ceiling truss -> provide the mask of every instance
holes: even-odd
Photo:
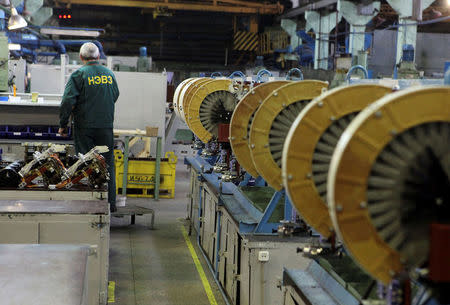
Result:
[[[146,9],[155,9],[162,8],[172,10],[204,11],[211,12],[221,12],[243,14],[280,14],[284,8],[280,3],[267,3],[250,1],[232,0],[215,0],[189,1],[163,0],[158,1],[136,0],[57,0],[55,4],[61,4],[69,6],[74,5],[90,5],[105,6],[128,7],[132,7]]]

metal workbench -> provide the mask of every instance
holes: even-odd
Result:
[[[18,94],[17,97],[20,97],[20,101],[16,102],[4,101],[0,102],[0,120],[3,125],[58,125],[59,119],[59,108],[62,96],[60,95],[47,94],[38,96],[44,100],[37,102],[31,102],[31,94]],[[3,93],[0,96],[8,96],[11,94]]]
[[[86,281],[89,286],[88,305],[106,305],[107,295],[109,260],[109,240],[110,224],[109,205],[107,201],[92,200],[88,201],[26,200],[14,200],[0,200],[0,231],[8,234],[0,234],[0,244],[65,244],[88,245],[93,246],[95,254],[89,261],[89,272],[86,276]],[[24,302],[14,304],[28,304]],[[54,304],[67,304],[63,302]]]
[[[107,189],[102,189],[94,190],[87,188],[77,188],[66,190],[67,189],[59,190],[37,189],[4,189],[0,188],[0,200],[14,200],[18,198],[25,200],[89,200],[107,200]]]
[[[63,245],[0,245],[0,291],[0,300],[3,305],[31,304],[36,305],[89,305],[87,296],[89,288],[87,278],[89,265],[94,252],[89,246]]]

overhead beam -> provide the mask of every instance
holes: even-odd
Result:
[[[56,0],[60,3],[82,5],[112,6],[125,7],[132,7],[139,8],[154,9],[158,7],[164,7],[173,10],[205,11],[212,12],[221,12],[243,14],[280,14],[284,8],[280,3],[273,4],[269,4],[235,0],[219,0],[196,2],[182,3],[184,2],[173,2],[168,0],[162,1],[127,0]]]
[[[335,0],[321,0],[316,2],[305,5],[301,7],[298,7],[290,10],[284,14],[283,13],[282,18],[291,18],[296,17],[303,14],[307,11],[312,11],[316,10],[335,4],[339,1]]]

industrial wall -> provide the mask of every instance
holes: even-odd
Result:
[[[450,34],[428,33],[417,33],[416,59],[417,69],[425,71],[425,75],[430,75],[433,73],[443,73],[445,61],[450,61],[450,55],[448,47],[450,44]],[[374,47],[368,67],[374,71],[374,78],[379,74],[386,76],[392,75],[395,62],[395,54],[397,31],[386,30],[384,31],[375,31],[374,38]]]
[[[122,129],[145,129],[145,126],[158,127],[158,135],[162,137],[163,146],[165,141],[165,120],[167,85],[167,75],[164,73],[148,73],[126,72],[115,72],[116,79],[120,90],[120,95],[115,108],[115,128]],[[152,147],[151,152],[155,153],[155,146],[152,140]]]
[[[141,129],[145,130],[145,126],[158,127],[159,130],[158,135],[163,138],[163,152],[164,150],[165,121],[167,86],[167,77],[166,73],[152,73],[124,72],[114,71],[120,92],[120,95],[115,108],[115,128],[122,129]],[[32,77],[31,84],[31,91],[43,94],[60,94],[61,90],[61,73],[60,66],[38,65],[30,65]],[[155,141],[152,141],[152,146],[151,153],[155,152]],[[70,75],[71,71],[66,76],[66,82]]]

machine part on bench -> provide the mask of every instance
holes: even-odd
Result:
[[[32,187],[37,186],[33,183],[37,177],[42,177],[44,186],[47,187],[50,185],[55,185],[59,183],[63,177],[65,172],[65,168],[63,164],[58,157],[57,153],[65,151],[65,145],[51,145],[46,151],[42,152],[37,151],[33,154],[34,158],[31,162],[27,163],[19,172],[19,175],[23,178],[18,188]]]
[[[352,122],[346,130],[338,143],[330,165],[327,194],[331,218],[337,234],[357,263],[375,278],[386,284],[403,272],[410,272],[427,262],[430,248],[430,232],[432,225],[449,223],[450,153],[450,87],[434,87],[412,88],[389,95],[379,100],[361,112]]]
[[[332,235],[334,230],[329,215],[326,199],[327,176],[332,155],[342,134],[356,114],[378,99],[392,92],[391,88],[373,84],[362,84],[335,88],[321,95],[308,104],[296,119],[292,126],[287,137],[283,152],[282,165],[283,182],[290,200],[302,216],[304,220],[324,237],[328,238]]]
[[[227,161],[227,151],[223,149],[222,149],[220,153],[218,161],[216,163],[213,167],[213,172],[218,173],[224,173],[229,170],[229,165]]]
[[[249,141],[249,137],[250,127],[255,113],[267,96],[274,92],[273,91],[286,84],[290,83],[290,81],[272,81],[270,82],[264,83],[254,87],[240,100],[233,113],[230,124],[230,143],[233,151],[239,163],[251,176],[255,177],[259,176],[250,154]]]
[[[105,183],[110,179],[105,159],[101,154],[109,151],[108,146],[96,146],[87,153],[85,154],[79,154],[78,159],[65,173],[63,181],[57,185],[57,188],[70,188],[74,185],[80,183],[81,179],[87,178],[90,186],[96,189],[100,188]]]
[[[281,164],[282,151],[285,140],[291,126],[297,116],[308,103],[327,89],[329,83],[315,80],[307,80],[287,84],[272,92],[263,102],[255,114],[251,125],[249,138],[251,157],[258,173],[262,176],[271,187],[278,191],[282,189]]]
[[[23,177],[30,171],[31,171],[34,166],[41,161],[46,159],[52,155],[65,151],[65,145],[53,145],[43,152],[35,151],[33,155],[33,160],[25,165],[20,171],[19,174]]]
[[[18,187],[22,180],[22,178],[19,173],[20,169],[24,166],[24,162],[22,161],[16,161],[10,164],[9,164],[0,170],[0,187],[14,188]]]

